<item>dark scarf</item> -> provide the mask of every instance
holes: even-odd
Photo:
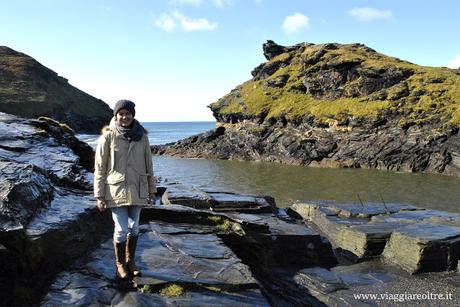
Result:
[[[133,122],[130,127],[124,127],[120,125],[119,125],[118,121],[115,120],[115,127],[118,133],[120,133],[123,137],[129,141],[135,141],[135,142],[139,141],[146,132],[146,131],[142,125],[135,119],[133,119]]]

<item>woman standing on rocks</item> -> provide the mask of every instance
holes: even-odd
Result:
[[[104,128],[97,144],[95,159],[94,188],[94,195],[97,199],[97,207],[102,213],[107,207],[111,209],[115,227],[113,237],[116,262],[116,274],[117,278],[125,279],[129,276],[139,276],[140,272],[134,261],[139,229],[139,219],[141,208],[152,202],[155,198],[156,190],[150,147],[147,132],[135,118],[135,104],[128,100],[119,100],[114,107],[114,116],[109,126]]]

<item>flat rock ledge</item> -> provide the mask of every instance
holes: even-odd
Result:
[[[267,197],[262,197],[213,191],[212,195],[222,195],[211,203],[224,210],[219,212],[209,209],[199,209],[207,192],[183,185],[166,185],[159,188],[162,195],[154,206],[143,209],[141,215],[142,224],[138,247],[138,265],[143,273],[142,277],[134,278],[132,288],[122,291],[114,284],[113,249],[110,238],[90,255],[79,260],[71,267],[57,276],[41,303],[42,306],[56,306],[60,304],[81,306],[95,304],[117,306],[135,305],[140,306],[185,306],[266,306],[283,304],[296,306],[309,305],[323,306],[321,302],[302,290],[288,275],[297,268],[318,267],[333,267],[337,262],[329,242],[305,225],[285,216],[285,221],[278,214],[259,212],[252,213],[238,212],[242,208],[263,205]],[[290,281],[287,285],[295,290],[290,294],[273,291],[270,271],[275,268]],[[184,205],[174,204],[168,195],[179,195]],[[170,288],[180,289],[178,294],[167,293]],[[276,208],[273,202],[271,209]]]
[[[460,214],[450,213],[434,210],[426,210],[409,205],[373,203],[353,204],[313,203],[298,203],[291,206],[291,210],[310,222],[329,238],[333,245],[358,260],[375,257],[381,257],[385,262],[397,265],[411,274],[427,272],[452,271],[457,269],[460,252]]]
[[[51,289],[42,302],[41,306],[60,306],[64,305],[83,306],[94,304],[112,306],[173,306],[184,305],[207,306],[270,306],[260,291],[257,282],[252,276],[249,267],[243,264],[212,230],[190,224],[176,224],[160,222],[151,222],[142,226],[137,249],[138,265],[143,273],[142,277],[135,278],[133,289],[124,293],[113,287],[113,246],[110,238],[90,255],[88,262],[75,265],[71,270],[61,273],[52,285]],[[179,295],[161,295],[171,284],[182,290]]]
[[[392,306],[396,305],[419,306],[457,306],[460,302],[460,276],[458,269],[460,230],[460,215],[436,210],[427,210],[404,204],[363,203],[361,204],[312,201],[293,204],[287,211],[290,216],[300,218],[329,239],[339,260],[339,265],[330,268],[320,267],[312,267],[299,270],[292,275],[297,285],[316,298],[329,306]]]
[[[200,189],[177,183],[169,183],[162,196],[162,203],[167,204],[174,203],[198,209],[207,209],[218,212],[233,211],[251,213],[275,213],[277,209],[274,198],[270,196],[241,195],[235,193]]]

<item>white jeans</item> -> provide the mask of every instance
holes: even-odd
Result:
[[[139,232],[139,218],[141,210],[141,206],[128,206],[122,207],[111,208],[113,221],[115,226],[113,238],[116,243],[127,241],[126,240],[127,235],[132,236],[137,236]]]

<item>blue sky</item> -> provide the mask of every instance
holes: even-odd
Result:
[[[30,0],[0,1],[0,44],[28,54],[69,80],[71,84],[106,102],[112,107],[118,99],[131,99],[137,103],[137,118],[142,121],[182,121],[213,120],[212,114],[206,106],[223,96],[239,84],[251,78],[250,71],[265,60],[262,53],[262,44],[269,38],[282,45],[290,45],[302,42],[321,43],[363,43],[380,52],[422,65],[460,67],[460,1],[454,0],[347,0],[314,1],[310,0],[135,0],[130,1],[88,0]]]

